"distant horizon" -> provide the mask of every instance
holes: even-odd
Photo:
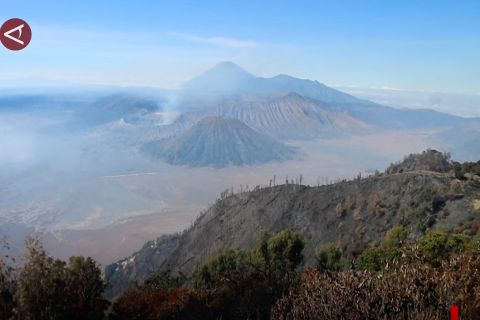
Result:
[[[345,85],[333,85],[323,82],[319,79],[305,79],[306,80],[317,81],[327,86],[354,96],[360,98],[370,100],[388,106],[400,108],[417,109],[429,109],[460,116],[467,117],[480,117],[480,93],[475,94],[413,90],[408,90],[400,88],[382,87],[361,87]],[[15,84],[5,85],[0,79],[0,96],[7,93],[14,94],[40,94],[44,92],[49,94],[62,93],[75,93],[84,91],[103,92],[101,91],[144,90],[175,91],[180,89],[183,84],[223,63],[232,63],[255,77],[270,78],[281,75],[287,75],[296,78],[303,79],[292,75],[279,72],[271,76],[261,76],[249,71],[233,61],[219,61],[213,65],[197,74],[196,74],[174,87],[165,87],[150,85],[128,85],[92,83],[81,83],[61,81],[53,81],[45,79],[24,80],[21,85]],[[42,85],[38,84],[40,81]]]
[[[100,87],[123,88],[149,88],[169,90],[174,90],[181,89],[182,85],[203,73],[208,71],[218,65],[224,63],[232,63],[256,77],[265,78],[271,78],[282,75],[290,76],[298,79],[316,81],[321,83],[327,86],[338,90],[345,89],[359,89],[374,90],[397,91],[421,93],[434,93],[452,95],[480,96],[480,92],[463,92],[447,91],[425,90],[413,88],[413,89],[385,86],[377,86],[357,85],[334,83],[329,83],[316,78],[306,78],[294,74],[283,72],[279,70],[270,74],[259,74],[251,71],[235,61],[225,60],[224,59],[200,69],[197,73],[190,75],[174,84],[170,85],[165,85],[153,83],[125,83],[86,81],[64,80],[46,77],[14,77],[8,80],[0,78],[0,90],[19,88],[30,88],[34,89],[48,87],[61,89],[65,87]]]

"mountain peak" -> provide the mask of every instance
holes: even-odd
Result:
[[[254,78],[255,76],[245,70],[236,64],[230,61],[225,61],[217,64],[213,67],[202,74],[197,78],[209,76],[210,77],[214,76],[226,78]]]
[[[229,94],[234,92],[240,87],[245,86],[243,85],[255,79],[255,76],[249,73],[234,63],[227,61],[218,64],[186,83],[182,88],[192,93],[203,93],[201,94],[216,92]]]
[[[328,87],[316,81],[296,78],[285,74],[281,74],[271,78],[258,77],[246,71],[234,63],[229,61],[225,61],[220,63],[186,83],[183,87],[184,93],[188,95],[221,98],[232,95],[253,94],[268,94],[282,92],[295,92],[306,97],[327,102],[333,102],[337,103],[344,102],[351,103],[360,101],[358,99],[347,94]]]
[[[229,61],[223,61],[216,64],[212,69],[211,67],[210,71],[215,70],[226,70],[240,72],[250,74],[246,71],[241,67],[233,62]]]
[[[284,161],[292,158],[297,153],[294,149],[265,135],[254,130],[239,120],[225,117],[206,117],[197,123],[183,134],[172,138],[153,142],[144,145],[142,151],[153,158],[163,160],[174,165],[203,166],[208,166],[220,168],[230,166],[254,165],[274,161]]]

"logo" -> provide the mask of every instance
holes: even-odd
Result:
[[[31,28],[24,20],[16,18],[7,20],[1,27],[0,30],[0,40],[3,45],[8,49],[16,51],[24,49],[30,42],[32,35]]]

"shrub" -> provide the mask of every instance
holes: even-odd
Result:
[[[14,301],[13,299],[15,291],[15,283],[13,273],[13,269],[2,259],[0,259],[0,319],[11,319],[14,305]]]
[[[471,241],[471,237],[465,234],[451,234],[449,238],[449,245],[450,253],[460,253],[466,250],[470,241]]]
[[[389,248],[398,248],[402,246],[408,235],[408,233],[406,229],[402,226],[398,226],[391,228],[386,234],[382,242],[384,247]]]
[[[194,282],[198,288],[209,289],[213,292],[211,304],[216,306],[223,318],[228,319],[270,319],[270,311],[272,306],[278,298],[284,294],[295,281],[296,277],[295,269],[303,260],[302,251],[305,245],[300,233],[283,230],[272,236],[266,232],[261,233],[255,247],[248,251],[237,249],[225,249],[198,268],[194,274]]]
[[[319,250],[316,255],[317,266],[320,271],[340,271],[344,269],[348,264],[348,260],[342,256],[342,254],[338,248],[332,243],[326,245]]]
[[[102,280],[101,271],[97,263],[90,257],[87,258],[83,257],[75,256],[70,258],[66,271],[66,289],[69,302],[67,318],[72,320],[77,319],[81,320],[86,319],[103,319],[105,310],[110,303],[102,297],[107,284]]]
[[[356,261],[356,267],[361,270],[365,270],[373,272],[381,270],[384,264],[384,251],[382,248],[378,248],[372,247],[374,248],[368,248],[362,252]]]
[[[449,236],[446,232],[442,231],[435,231],[429,230],[420,240],[420,249],[427,261],[433,262],[438,261],[448,256],[450,252],[448,244]]]
[[[451,234],[443,230],[430,230],[420,239],[419,248],[425,259],[428,263],[439,264],[444,259],[448,258],[453,253],[459,253],[465,250],[470,239],[469,236],[462,234]]]

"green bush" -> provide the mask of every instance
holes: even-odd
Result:
[[[342,256],[340,251],[333,243],[329,243],[323,247],[316,253],[316,257],[317,265],[318,269],[322,271],[340,271],[346,268],[348,264],[348,260]]]
[[[442,260],[448,258],[453,253],[459,253],[465,250],[470,240],[470,236],[463,234],[451,234],[443,230],[430,230],[420,239],[419,248],[427,262],[438,264]]]
[[[473,237],[466,247],[467,250],[477,256],[480,256],[480,234],[478,234],[474,237]]]
[[[406,229],[402,226],[395,226],[387,232],[382,242],[384,247],[389,248],[398,248],[402,246],[408,235],[408,233]]]
[[[251,262],[246,251],[238,249],[225,248],[218,253],[217,256],[211,258],[203,265],[196,270],[193,275],[194,283],[197,288],[201,288],[210,289],[214,287],[222,280],[237,281],[236,279],[244,278],[246,274],[252,266]]]
[[[381,270],[384,264],[384,260],[385,254],[384,250],[381,248],[374,247],[365,249],[356,261],[356,267],[361,270],[366,270],[371,272],[375,272]]]
[[[448,256],[450,252],[448,244],[449,236],[446,232],[442,231],[433,231],[429,230],[420,240],[419,248],[423,254],[427,261],[435,262]]]
[[[373,247],[365,249],[362,253],[358,258],[355,263],[355,268],[362,270],[366,270],[372,272],[376,272],[382,270],[388,263],[392,262],[402,256],[406,252],[405,248],[395,247],[385,248],[387,247]],[[402,263],[408,262],[406,255],[404,260],[403,258]]]
[[[471,237],[465,234],[454,234],[450,235],[449,240],[450,253],[454,253],[454,254],[462,252],[466,250],[471,240]]]

